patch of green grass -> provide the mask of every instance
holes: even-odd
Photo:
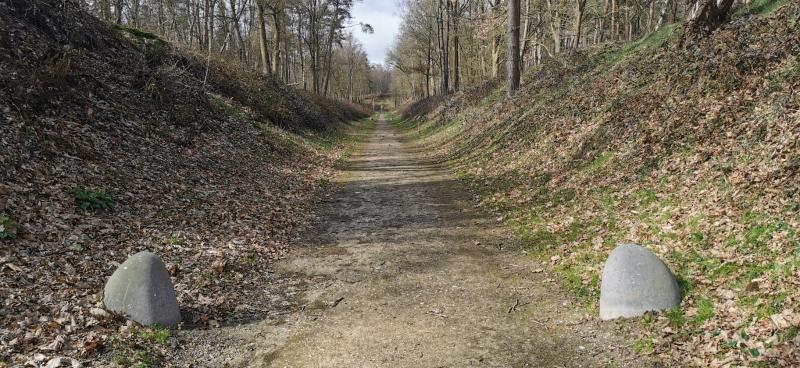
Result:
[[[110,209],[113,204],[112,198],[102,190],[95,190],[83,188],[74,188],[72,191],[76,204],[80,209],[87,210],[103,210]]]
[[[216,106],[225,111],[227,115],[234,116],[242,120],[246,120],[249,118],[247,114],[239,109],[232,103],[226,100],[223,96],[211,93],[209,94],[211,99]]]
[[[162,344],[166,344],[171,336],[171,331],[166,328],[160,328],[156,327],[151,329],[144,329],[139,331],[139,335],[143,340],[155,343]]]
[[[609,151],[601,154],[594,159],[594,160],[584,167],[584,170],[590,173],[595,173],[599,171],[607,162],[613,158],[614,152]]]
[[[554,193],[552,201],[554,204],[559,205],[572,201],[576,195],[576,191],[571,188],[565,188],[559,190]]]
[[[526,245],[534,251],[541,252],[555,245],[557,241],[556,235],[545,229],[541,229],[530,231],[530,230],[518,228],[519,231],[520,229],[521,237]]]
[[[322,177],[318,179],[318,186],[321,188],[326,188],[330,187],[332,183],[328,178]]]
[[[800,79],[800,59],[796,59],[778,71],[766,77],[769,82],[763,93],[763,97],[767,97],[772,93],[781,91],[784,86],[784,83],[790,83],[799,79]]]
[[[584,283],[581,270],[575,266],[560,266],[555,269],[563,279],[567,288],[582,302],[588,305],[592,304],[599,296],[599,277],[593,274],[588,283]]]
[[[651,354],[654,350],[654,344],[652,338],[643,338],[635,341],[632,345],[633,350],[637,353],[644,355]]]
[[[643,188],[636,191],[634,195],[640,207],[647,207],[656,202],[658,198],[656,191],[652,189],[648,188]]]
[[[166,41],[157,35],[153,33],[148,32],[138,29],[130,27],[119,25],[113,25],[114,28],[124,32],[138,38],[143,39],[155,41],[162,44],[166,44]]]
[[[151,347],[145,346],[148,344],[165,344],[170,336],[162,333],[150,334],[140,331],[137,334],[134,330],[134,335],[123,337],[119,335],[112,336],[109,340],[109,345],[112,363],[126,367],[149,368],[161,367],[163,356]]]
[[[0,240],[7,239],[14,239],[17,237],[18,229],[19,229],[18,225],[14,222],[4,213],[0,213]]]
[[[736,241],[735,244],[741,248],[750,251],[765,251],[765,247],[768,241],[772,239],[775,233],[787,229],[788,227],[787,223],[781,220],[776,220],[748,210],[742,217],[742,223],[748,225],[748,227],[744,234],[744,242],[740,242]]]
[[[694,286],[692,282],[690,277],[685,272],[685,268],[683,268],[684,271],[680,272],[676,272],[675,277],[681,292],[681,296],[684,297],[690,293]]]
[[[628,56],[636,52],[645,52],[656,48],[672,40],[676,39],[680,36],[683,26],[679,23],[667,25],[647,35],[636,41],[629,43],[617,51],[609,54],[606,56],[609,64],[611,66],[615,65]]]
[[[172,234],[167,240],[168,244],[173,245],[184,245],[185,243],[185,241],[176,234]]]
[[[697,313],[693,319],[693,323],[698,326],[703,324],[706,321],[714,316],[715,312],[713,304],[710,300],[704,298],[699,300],[697,305],[698,309]]]
[[[667,318],[669,325],[675,328],[682,328],[686,321],[682,311],[679,307],[672,309],[668,310],[665,315]]]
[[[480,106],[487,106],[505,97],[505,89],[503,88],[496,88],[479,102]]]
[[[452,120],[442,123],[430,122],[423,125],[414,133],[413,138],[418,139],[426,138],[437,134],[442,132],[448,128],[455,125],[457,122],[457,120]]]
[[[749,4],[745,4],[737,7],[733,14],[733,17],[739,17],[749,15],[762,15],[770,13],[782,5],[788,2],[788,0],[752,0]]]

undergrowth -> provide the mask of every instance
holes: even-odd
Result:
[[[113,204],[113,200],[105,191],[97,189],[75,188],[72,191],[77,207],[83,210],[103,210],[110,209]]]
[[[14,239],[17,237],[18,229],[18,225],[14,222],[4,213],[0,213],[0,240],[9,239]]]

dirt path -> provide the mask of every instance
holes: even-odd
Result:
[[[421,162],[403,140],[402,134],[387,122],[381,120],[361,151],[350,159],[347,173],[336,182],[340,189],[319,209],[320,224],[303,235],[292,257],[278,266],[277,277],[310,280],[295,311],[269,321],[222,329],[216,336],[219,351],[207,356],[212,365],[271,367],[533,367],[642,366],[640,361],[624,358],[611,324],[601,324],[574,307],[536,262],[522,255],[510,236],[497,227],[496,220],[474,209],[469,196],[455,179],[436,166]]]

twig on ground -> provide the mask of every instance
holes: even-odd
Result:
[[[448,318],[448,316],[440,312],[442,311],[435,310],[431,310],[424,313],[427,314],[432,315],[434,316],[444,318]]]

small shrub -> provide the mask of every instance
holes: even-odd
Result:
[[[93,190],[82,188],[76,188],[71,191],[76,201],[76,205],[81,209],[86,210],[105,210],[111,208],[113,201],[111,197],[102,190]]]
[[[7,215],[3,213],[4,214],[0,214],[0,240],[7,239],[14,239],[17,237],[18,229],[18,225],[11,220]]]

